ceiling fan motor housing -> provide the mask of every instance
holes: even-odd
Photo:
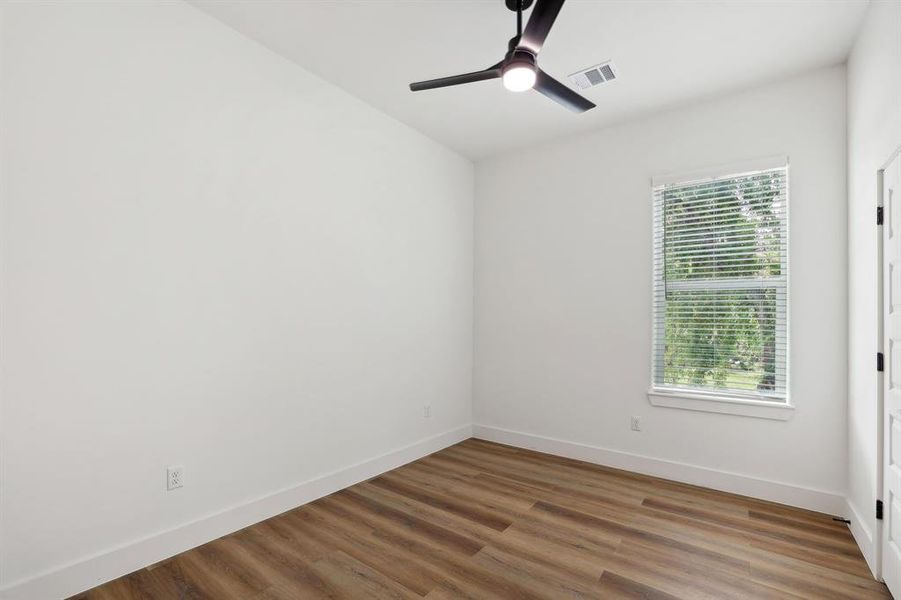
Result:
[[[506,58],[504,58],[504,65],[507,66],[515,64],[517,65],[528,66],[534,68],[538,66],[538,64],[535,59],[535,55],[525,50],[516,50],[512,52],[508,52]]]
[[[507,54],[504,61],[504,70],[508,69],[514,66],[525,66],[535,70],[537,69],[536,57],[528,51],[520,50],[515,50]]]

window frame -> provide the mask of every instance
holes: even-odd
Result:
[[[795,406],[792,401],[790,374],[791,343],[790,338],[791,293],[790,228],[791,193],[790,186],[790,166],[787,156],[773,156],[685,172],[674,173],[653,177],[650,182],[651,212],[651,320],[650,384],[647,394],[650,403],[655,406],[781,420],[791,419]],[[785,227],[786,243],[782,266],[784,276],[781,280],[767,281],[765,285],[753,286],[745,279],[742,285],[752,289],[774,288],[785,295],[784,313],[785,325],[785,365],[777,365],[776,377],[785,381],[785,399],[771,400],[765,394],[739,393],[722,390],[674,386],[658,386],[656,382],[657,364],[660,357],[654,354],[658,347],[663,347],[660,337],[665,337],[665,329],[658,326],[656,297],[657,269],[655,246],[657,234],[655,218],[656,208],[654,190],[660,186],[708,181],[725,178],[745,176],[756,172],[785,168]],[[708,289],[717,285],[708,280],[705,285],[701,283],[678,284],[687,288]]]

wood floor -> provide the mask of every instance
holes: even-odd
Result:
[[[884,586],[873,580],[846,526],[824,515],[472,439],[388,473],[230,535],[77,596],[86,599],[179,599],[183,598],[272,600],[330,598],[476,598],[640,598],[644,599],[809,598],[890,598]]]

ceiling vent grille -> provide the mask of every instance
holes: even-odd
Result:
[[[608,61],[569,75],[569,79],[580,89],[586,89],[597,85],[615,80],[617,77],[616,69],[612,61]]]

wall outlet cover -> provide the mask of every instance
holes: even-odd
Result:
[[[172,466],[167,468],[167,490],[170,491],[184,486],[184,467],[180,465]]]

